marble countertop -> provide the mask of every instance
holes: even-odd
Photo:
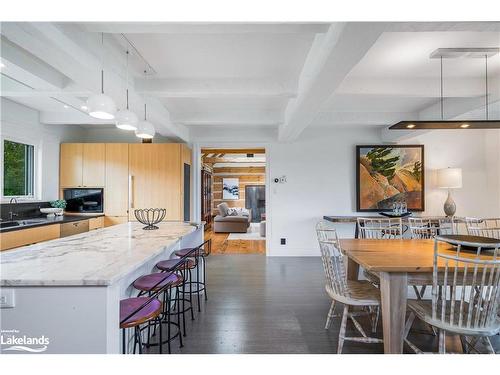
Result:
[[[111,285],[160,253],[166,248],[174,245],[183,237],[193,232],[198,228],[197,224],[178,222],[165,222],[158,224],[159,229],[150,231],[143,230],[144,225],[136,222],[129,222],[68,237],[58,239],[7,251],[0,253],[0,286],[56,286]]]

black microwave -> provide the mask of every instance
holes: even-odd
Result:
[[[67,203],[66,210],[68,212],[91,213],[103,213],[103,188],[67,188],[63,189],[63,193],[64,199]]]

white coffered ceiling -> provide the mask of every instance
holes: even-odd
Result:
[[[2,60],[1,95],[39,110],[41,121],[50,124],[77,124],[102,126],[106,121],[98,122],[87,115],[82,107],[90,94],[99,90],[99,72],[102,55],[99,43],[99,32],[105,32],[105,91],[115,99],[119,107],[124,107],[125,76],[125,49],[131,50],[130,70],[131,106],[141,117],[144,97],[148,103],[151,122],[162,135],[188,141],[190,131],[202,128],[277,128],[280,140],[294,140],[306,126],[385,126],[404,119],[416,119],[436,116],[435,107],[439,99],[439,60],[429,60],[429,54],[439,47],[500,47],[500,22],[469,23],[172,23],[2,23]],[[468,113],[480,114],[484,101],[484,61],[480,59],[458,59],[444,61],[444,84],[448,118]],[[500,55],[489,58],[491,116],[498,116],[500,92]]]

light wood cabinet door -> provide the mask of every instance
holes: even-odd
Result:
[[[104,216],[99,216],[101,217],[91,218],[89,220],[89,231],[92,230],[104,228]]]
[[[0,235],[0,241],[1,245],[0,250],[4,250],[27,245],[58,238],[60,237],[60,224],[51,225],[24,229],[2,233]]]
[[[105,189],[104,210],[106,216],[128,216],[129,170],[129,145],[117,143],[115,144],[105,144]]]
[[[83,184],[82,180],[83,162],[83,143],[64,143],[60,145],[60,187],[81,187]]]
[[[82,178],[83,186],[88,187],[103,187],[105,184],[105,144],[101,143],[83,143],[83,159]]]
[[[105,216],[104,219],[104,227],[107,227],[119,224],[127,223],[128,221],[128,216]]]
[[[130,187],[131,191],[130,193],[131,199],[129,216],[131,220],[136,220],[134,214],[134,209],[143,208],[166,208],[167,212],[165,220],[181,220],[181,214],[180,203],[181,195],[181,155],[180,144],[129,144],[129,171],[131,180]]]

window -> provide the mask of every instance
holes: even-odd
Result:
[[[4,140],[3,155],[4,168],[3,185],[3,196],[7,197],[11,196],[22,197],[34,197],[34,147],[35,146],[6,140]]]

